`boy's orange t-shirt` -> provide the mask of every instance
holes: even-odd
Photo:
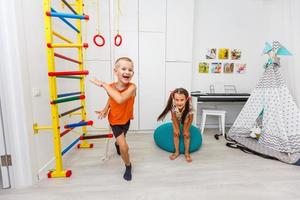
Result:
[[[121,104],[117,103],[113,98],[109,96],[109,100],[110,110],[108,114],[108,120],[111,125],[121,125],[126,124],[129,120],[133,119],[133,109],[135,97],[135,95],[132,95],[131,97]],[[118,92],[123,92],[133,83],[129,83],[127,88]],[[116,83],[111,83],[110,86],[114,88]]]

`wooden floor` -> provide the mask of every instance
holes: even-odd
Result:
[[[182,155],[174,161],[168,160],[169,153],[158,148],[154,143],[152,134],[128,134],[128,140],[133,166],[133,179],[130,183],[122,179],[124,167],[113,146],[109,150],[110,159],[106,161],[101,161],[104,151],[104,141],[95,141],[95,148],[91,150],[75,150],[71,152],[67,160],[64,160],[65,166],[73,170],[72,178],[56,179],[44,179],[33,187],[22,189],[0,190],[0,199],[7,200],[41,200],[63,199],[74,200],[80,199],[85,200],[110,200],[114,199],[123,200],[189,200],[193,199],[202,200],[269,200],[295,200],[300,199],[300,167],[290,165],[277,161],[264,159],[254,155],[250,155],[237,150],[226,147],[224,139],[215,140],[213,136],[216,130],[208,129],[204,136],[204,141],[200,150],[192,154],[193,162],[188,164]]]

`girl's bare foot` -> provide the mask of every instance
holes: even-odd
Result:
[[[171,160],[175,160],[179,155],[179,153],[174,153],[169,156],[169,157]]]
[[[192,158],[191,158],[190,154],[185,154],[185,158],[188,163],[192,162]]]

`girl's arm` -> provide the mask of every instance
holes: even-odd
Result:
[[[133,95],[135,95],[136,89],[136,88],[135,84],[131,84],[125,91],[121,93],[115,89],[113,88],[108,84],[102,81],[98,80],[94,78],[90,81],[96,85],[104,88],[108,94],[110,96],[119,104],[121,104],[128,99]]]
[[[189,117],[185,120],[183,128],[183,131],[187,130],[188,132],[193,121],[193,114],[191,114],[187,116]]]
[[[180,133],[180,124],[179,126],[180,123],[177,118],[174,112],[171,111],[171,115],[173,124],[173,128],[175,133]]]

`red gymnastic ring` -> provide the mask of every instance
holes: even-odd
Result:
[[[115,46],[120,46],[122,43],[122,36],[119,34],[117,34],[114,38],[114,42]],[[116,41],[119,40],[119,42]]]
[[[99,47],[100,47],[104,46],[105,42],[105,40],[103,36],[99,34],[96,34],[93,38],[93,40],[94,44],[98,46]],[[97,41],[97,38],[100,38],[102,43],[99,44]]]

